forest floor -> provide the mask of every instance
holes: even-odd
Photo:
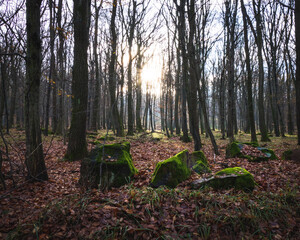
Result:
[[[225,159],[225,150],[228,140],[221,140],[219,132],[215,132],[221,156],[214,155],[209,139],[202,135],[203,149],[213,173],[227,167],[242,167],[252,173],[258,185],[252,193],[246,193],[232,189],[218,191],[208,188],[197,190],[191,190],[190,183],[201,176],[193,172],[191,178],[172,189],[161,187],[153,190],[149,185],[156,163],[172,156],[185,149],[193,151],[193,143],[182,143],[178,137],[164,138],[159,141],[152,140],[150,135],[140,135],[125,139],[131,143],[131,152],[134,164],[139,172],[134,178],[132,182],[120,188],[103,192],[96,189],[89,191],[84,191],[78,184],[80,173],[80,162],[66,162],[62,160],[67,147],[61,137],[53,136],[44,137],[43,141],[49,180],[45,182],[26,182],[24,168],[25,136],[23,131],[12,130],[10,134],[5,136],[8,142],[9,156],[10,161],[4,161],[2,172],[7,175],[12,166],[14,185],[12,179],[6,179],[7,190],[0,185],[0,239],[300,239],[300,217],[299,194],[300,162],[280,159],[284,150],[298,148],[295,135],[284,138],[271,138],[272,142],[258,144],[274,150],[279,159],[259,163],[249,162],[245,159],[237,158]],[[243,142],[251,140],[248,134],[239,134],[236,139]],[[89,134],[89,149],[93,147],[92,143],[96,136]],[[124,139],[116,139],[115,142]],[[1,148],[5,145],[1,142]]]

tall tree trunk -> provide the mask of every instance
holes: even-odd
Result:
[[[142,67],[142,61],[143,57],[141,51],[141,44],[140,41],[137,47],[138,47],[137,53],[138,51],[137,62],[137,73],[136,80],[137,78],[136,87],[136,128],[137,132],[139,132],[143,131],[141,120],[141,113],[142,95],[142,81],[141,77]]]
[[[175,87],[175,101],[174,118],[176,130],[176,134],[179,135],[180,135],[181,129],[180,131],[179,116],[179,105],[180,87],[180,69],[181,64],[180,57],[180,51],[178,46],[176,50],[177,66],[176,72]]]
[[[256,4],[254,0],[252,0],[254,10],[255,14],[256,24],[256,32],[257,30],[256,38],[257,50],[258,54],[259,74],[259,86],[258,101],[259,121],[259,125],[261,133],[261,141],[265,142],[270,140],[268,136],[267,130],[265,122],[264,98],[264,75],[263,58],[262,51],[263,45],[262,30],[261,9],[261,0],[258,1],[257,5],[258,5],[256,10],[255,4]]]
[[[116,93],[116,73],[115,69],[116,61],[117,55],[116,57],[117,45],[117,37],[116,30],[115,21],[117,10],[117,5],[118,1],[117,0],[113,0],[113,8],[112,12],[110,28],[111,34],[111,54],[109,66],[109,87],[110,97],[112,112],[112,117],[113,125],[116,130],[116,134],[121,137],[124,136],[124,132],[122,120],[120,117],[118,109],[117,99],[115,95]]]
[[[52,112],[52,129],[53,133],[56,133],[57,127],[57,83],[58,85],[56,74],[55,66],[55,62],[54,47],[55,39],[54,12],[53,1],[51,0],[49,1],[50,19],[50,70],[49,79],[52,84],[53,91],[52,92],[52,107],[53,105]],[[54,4],[55,6],[55,2],[54,0]]]
[[[165,109],[164,102],[164,94],[165,93],[161,92],[160,99],[160,108],[161,124],[161,130],[164,131],[165,131],[165,127],[164,116]],[[147,105],[146,103],[145,111],[146,111]]]
[[[58,66],[59,70],[58,79],[59,87],[58,102],[58,106],[57,125],[56,134],[61,135],[62,133],[65,139],[65,128],[64,109],[65,83],[64,79],[65,75],[64,68],[64,40],[65,38],[64,33],[62,27],[62,0],[59,0],[58,6],[57,19],[59,41],[58,52]]]
[[[188,59],[186,51],[185,30],[186,32],[185,19],[185,0],[180,0],[180,5],[177,5],[176,0],[172,0],[176,3],[177,7],[178,23],[179,45],[180,50],[182,59],[182,107],[181,105],[182,115],[181,117],[182,121],[182,130],[183,132],[182,141],[187,142],[191,141],[188,135],[187,118],[186,106],[187,100],[187,95],[186,90],[187,92],[188,70]],[[198,149],[199,145],[199,141],[196,142],[197,146],[196,146]]]
[[[10,107],[9,124],[9,128],[11,128],[14,124],[15,111],[16,105],[17,87],[18,87],[17,84],[18,78],[16,65],[17,63],[15,57],[16,56],[12,56],[11,62],[12,61],[11,65],[12,65],[11,69],[12,81],[12,89],[11,100]]]
[[[95,71],[95,83],[94,98],[94,102],[92,112],[92,121],[91,126],[92,130],[97,130],[98,126],[99,105],[99,99],[100,91],[99,93],[100,83],[100,74],[99,70],[98,53],[98,29],[99,13],[101,6],[97,6],[97,0],[94,0],[95,10],[95,27],[94,31],[95,31],[93,46],[94,61]]]
[[[128,81],[128,130],[127,135],[132,136],[134,133],[134,124],[133,103],[133,90],[132,69],[133,61],[132,54],[132,50],[134,35],[136,23],[137,6],[137,2],[134,0],[132,1],[133,7],[131,19],[129,30],[128,47],[129,60],[127,73]]]
[[[234,133],[235,107],[234,102],[235,104],[234,97],[234,85],[235,79],[234,81],[235,76],[234,71],[234,64],[235,42],[235,30],[237,10],[238,1],[236,0],[233,6],[230,6],[228,1],[225,2],[226,6],[225,25],[227,29],[227,45],[226,49],[227,61],[228,81],[228,121],[227,132],[230,142],[234,142]],[[234,6],[234,12],[232,13],[231,22],[229,21],[230,19],[231,14],[230,9]]]
[[[194,42],[195,33],[196,29],[195,16],[195,1],[191,0],[188,7],[189,30],[190,30],[189,35],[188,50],[189,70],[190,76],[188,84],[185,82],[187,84],[186,88],[188,89],[188,104],[190,121],[191,125],[190,128],[194,141],[194,147],[195,151],[200,150],[202,146],[201,141],[199,130],[198,112],[197,105],[197,88],[195,87],[199,81],[197,78],[197,71],[195,51]],[[183,57],[183,61],[185,60]]]
[[[28,178],[34,181],[43,180],[48,180],[48,176],[43,154],[43,149],[41,137],[39,107],[39,92],[41,72],[41,50],[40,27],[40,12],[41,0],[26,0],[26,18],[27,40],[27,50],[26,73],[25,100],[25,123],[26,145],[26,157],[25,162],[28,172]]]
[[[87,152],[86,131],[87,108],[88,94],[88,75],[87,52],[89,41],[90,10],[91,0],[81,1],[83,0],[74,0],[74,9],[73,13],[74,17],[74,63],[73,67],[72,90],[73,99],[72,100],[72,115],[68,147],[66,157],[67,159],[72,161],[81,159],[86,156]]]
[[[296,108],[297,126],[297,131],[298,141],[298,145],[300,145],[300,3],[299,1],[295,1],[295,21],[296,41],[296,79],[295,83],[296,99]]]
[[[221,129],[221,139],[225,139],[225,74],[224,63],[223,65],[223,69],[221,74],[220,79],[219,94],[220,92],[219,101],[219,112],[220,116],[219,120]]]
[[[243,0],[241,0],[241,6],[243,15],[244,33],[245,50],[246,58],[247,78],[246,84],[247,86],[247,96],[248,116],[250,125],[251,135],[251,142],[257,142],[256,132],[255,125],[254,114],[252,94],[252,72],[250,62],[250,54],[248,40],[248,29],[247,24],[246,11]]]

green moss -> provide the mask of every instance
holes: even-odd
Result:
[[[104,141],[104,140],[109,141],[114,141],[115,139],[115,137],[111,135],[106,135],[108,136],[104,135],[106,136],[101,136],[99,139],[99,140]]]
[[[204,151],[196,151],[191,154],[190,153],[189,165],[196,173],[201,174],[206,173],[210,173],[211,171],[209,167],[209,165],[206,157],[203,152]]]
[[[84,161],[82,165],[81,175],[89,175],[93,176],[92,180],[87,180],[91,183],[92,187],[97,187],[97,185],[101,183],[101,188],[119,187],[129,182],[131,177],[132,177],[137,173],[137,169],[133,166],[132,158],[130,152],[130,142],[126,142],[122,143],[103,145],[91,151],[89,159]],[[88,165],[88,167],[83,167],[83,164]],[[100,175],[100,169],[102,170]]]
[[[237,142],[233,142],[229,144],[228,143],[226,150],[226,158],[243,157],[243,154],[241,152],[242,146],[243,145]]]
[[[227,168],[220,171],[215,174],[216,177],[214,178],[210,181],[210,186],[217,189],[228,189],[233,187],[239,190],[250,191],[254,189],[256,183],[255,182],[253,177],[251,173],[244,169],[239,167],[234,167],[236,168]],[[218,178],[218,176],[225,176],[225,178]]]
[[[292,160],[292,156],[293,152],[292,150],[287,150],[283,152],[282,157],[283,160]]]
[[[273,150],[261,147],[258,146],[257,142],[250,142],[242,143],[234,142],[230,144],[229,143],[226,149],[226,158],[232,158],[236,157],[245,158],[249,160],[247,161],[255,162],[266,161],[270,159],[273,160],[278,159]],[[249,155],[244,155],[241,151],[243,148],[244,143],[246,145],[248,145],[256,148],[259,150],[263,153],[264,153],[264,156],[258,157],[252,156],[251,154]]]
[[[259,147],[259,146],[258,142],[245,142],[242,144],[248,145],[254,147]]]
[[[175,188],[178,184],[185,180],[189,178],[191,171],[188,167],[188,152],[189,151],[185,150],[168,159],[161,162],[157,163],[155,170],[152,176],[151,183],[150,185],[153,187],[158,187],[162,185],[165,185],[171,188]]]
[[[206,157],[204,153],[202,152],[204,151],[194,151],[194,152],[190,154],[190,165],[192,165],[192,166],[196,164],[199,160],[200,161],[205,164],[208,165],[208,162]]]
[[[153,140],[159,141],[163,139],[164,135],[165,134],[155,133],[155,132],[151,134]]]
[[[266,154],[269,159],[274,160],[278,159],[273,150],[265,148],[259,147],[257,149],[261,151]]]
[[[210,173],[211,171],[208,165],[204,163],[201,161],[197,161],[196,166],[195,164],[192,168],[196,173],[201,174],[206,173]]]

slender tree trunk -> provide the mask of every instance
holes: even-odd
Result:
[[[225,139],[225,78],[225,70],[223,69],[221,74],[220,81],[220,85],[219,94],[220,92],[219,101],[219,105],[220,119],[221,135],[222,135],[221,139]]]
[[[142,82],[141,78],[142,66],[142,59],[143,57],[141,51],[141,44],[138,44],[138,48],[137,53],[138,51],[137,64],[137,74],[136,79],[137,77],[136,88],[136,128],[137,132],[139,132],[143,131],[141,120],[141,113],[142,95]]]
[[[253,102],[252,95],[252,72],[250,62],[250,54],[248,40],[248,32],[246,15],[246,11],[243,0],[241,0],[241,5],[243,16],[244,32],[245,50],[246,58],[247,78],[246,84],[247,86],[247,96],[248,116],[250,125],[251,137],[251,142],[257,142],[257,141],[254,116]]]
[[[74,0],[74,12],[73,10],[74,18],[74,60],[72,84],[72,93],[73,97],[72,102],[72,115],[68,147],[66,157],[69,161],[79,160],[86,156],[87,152],[86,132],[86,128],[88,96],[88,76],[87,51],[89,43],[90,8],[91,0],[81,1],[83,0]]]
[[[12,56],[12,65],[11,69],[12,81],[12,89],[11,100],[10,107],[9,124],[9,128],[11,128],[14,124],[15,111],[16,105],[17,87],[18,87],[17,84],[18,78],[16,66],[16,60],[14,56]]]
[[[182,60],[182,107],[181,105],[182,115],[181,117],[182,121],[182,130],[183,132],[182,141],[187,142],[191,141],[188,135],[187,116],[186,107],[187,99],[186,90],[187,92],[186,86],[187,88],[188,67],[188,60],[186,51],[185,30],[186,32],[185,19],[185,0],[180,0],[180,4],[179,6],[177,5],[178,24],[179,44]],[[199,141],[195,144],[199,145]],[[198,145],[197,148],[199,147]]]
[[[180,57],[180,51],[178,46],[176,50],[177,66],[176,72],[175,87],[175,102],[174,117],[176,132],[177,135],[180,135],[181,129],[180,131],[179,116],[179,105],[180,87],[180,68],[181,64]]]
[[[58,84],[59,88],[58,95],[58,110],[57,121],[56,134],[61,135],[62,133],[65,139],[65,134],[64,107],[65,88],[64,79],[64,75],[65,77],[64,70],[64,40],[65,38],[62,26],[62,0],[59,0],[58,7],[57,17],[58,33],[59,38],[58,55],[58,66],[59,70],[58,77]]]
[[[25,100],[25,123],[26,145],[26,157],[25,162],[28,172],[28,178],[34,181],[39,180],[48,180],[48,176],[43,154],[43,150],[40,126],[39,103],[39,92],[41,72],[41,50],[40,27],[40,12],[41,0],[26,0],[26,18],[27,40],[27,50],[26,73]]]
[[[99,13],[101,6],[101,4],[98,8],[97,4],[97,0],[94,0],[95,10],[95,27],[94,31],[95,31],[93,47],[94,60],[95,72],[95,84],[94,97],[94,101],[92,113],[92,121],[91,126],[92,130],[97,130],[98,126],[99,105],[99,99],[100,91],[99,93],[100,83],[100,74],[99,70],[98,53],[98,29]]]
[[[267,130],[265,122],[264,98],[264,74],[263,59],[262,50],[263,46],[262,31],[261,10],[261,0],[259,0],[257,4],[258,4],[257,11],[256,9],[254,0],[253,1],[253,6],[255,10],[256,28],[257,34],[256,39],[258,56],[259,72],[259,86],[258,101],[259,121],[259,125],[261,133],[261,141],[265,142],[270,140],[268,136]]]
[[[300,3],[299,1],[295,1],[295,20],[296,40],[296,79],[295,83],[296,99],[296,109],[297,127],[298,145],[300,145]]]
[[[113,125],[117,132],[117,136],[121,136],[120,137],[124,136],[124,132],[122,120],[120,117],[118,109],[117,99],[115,95],[116,93],[116,73],[115,69],[116,61],[117,55],[116,57],[117,45],[117,37],[116,30],[115,21],[117,10],[117,5],[118,1],[117,0],[113,0],[113,8],[112,12],[110,29],[111,31],[111,54],[109,66],[109,87],[110,97],[112,112],[112,117]]]
[[[160,108],[161,124],[161,130],[164,131],[165,131],[165,128],[164,115],[165,108],[164,103],[164,94],[162,91],[160,98]],[[145,110],[146,112],[147,105],[146,103],[146,107]]]
[[[226,25],[227,31],[227,46],[226,50],[227,60],[228,82],[228,121],[227,132],[230,142],[234,142],[234,130],[235,110],[234,102],[235,104],[234,97],[234,81],[235,76],[234,71],[234,63],[235,41],[235,29],[236,21],[237,9],[238,1],[236,0],[234,4],[234,6],[229,6],[229,2],[225,2],[226,6],[225,27]],[[230,9],[232,7],[234,7],[234,11],[232,17],[231,24],[230,21],[230,14],[231,16]]]

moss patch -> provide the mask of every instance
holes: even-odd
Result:
[[[209,165],[206,157],[202,151],[196,151],[191,154],[190,155],[189,165],[196,173],[201,174],[206,173],[210,173],[211,171],[209,167]]]
[[[243,157],[243,153],[242,155],[241,151],[243,144],[237,142],[233,142],[229,144],[228,143],[226,150],[226,158]]]
[[[109,141],[114,141],[115,139],[116,138],[112,135],[108,135],[106,136],[101,136],[99,139],[99,140],[104,141],[104,140]]]
[[[235,188],[239,190],[250,191],[254,189],[255,185],[254,176],[253,178],[252,174],[243,168],[237,167],[233,168],[227,168],[220,171],[215,174],[216,178],[212,181],[212,187],[219,189],[226,189],[234,187]],[[232,178],[220,179],[216,176],[232,176]]]
[[[234,167],[236,168],[227,168],[220,171],[216,173],[213,177],[206,179],[200,179],[196,181],[193,182],[192,185],[195,188],[197,188],[205,186],[209,186],[214,188],[215,189],[227,189],[234,188],[238,190],[242,190],[248,192],[253,190],[256,184],[253,177],[251,173],[244,169],[239,167]]]
[[[81,166],[81,174],[80,183],[88,187],[92,187],[92,188],[100,186],[102,188],[119,187],[129,182],[131,177],[133,177],[137,172],[137,171],[133,164],[132,159],[130,152],[130,142],[125,142],[123,143],[119,143],[113,144],[103,145],[92,150],[89,157],[83,160]]]
[[[178,184],[185,180],[189,178],[191,171],[188,167],[188,152],[189,151],[185,150],[168,159],[158,163],[157,164],[151,180],[150,186],[156,188],[162,185],[165,185],[171,188],[175,188]]]
[[[242,144],[248,145],[254,147],[259,147],[259,146],[258,142],[245,142]]]

